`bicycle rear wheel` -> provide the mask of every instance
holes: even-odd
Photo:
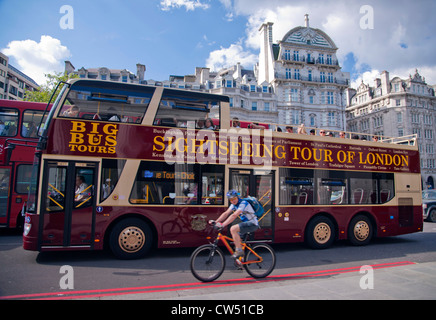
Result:
[[[223,253],[221,249],[210,244],[209,244],[198,247],[192,254],[190,264],[191,271],[195,278],[203,282],[210,282],[216,280],[222,274],[225,269],[225,258]]]
[[[255,278],[262,278],[266,277],[274,270],[276,262],[276,256],[274,250],[267,244],[257,244],[252,246],[252,250],[263,259],[261,262],[246,264],[243,265],[248,274]],[[246,252],[245,257],[245,262],[252,261],[256,261],[260,259],[249,250],[245,249]]]

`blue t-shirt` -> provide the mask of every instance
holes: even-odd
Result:
[[[232,204],[230,206],[231,210],[234,212],[238,210],[242,210],[242,214],[240,214],[240,218],[242,222],[245,222],[250,221],[257,225],[258,225],[258,222],[257,217],[253,208],[249,203],[249,202],[244,200],[240,200],[236,206]]]

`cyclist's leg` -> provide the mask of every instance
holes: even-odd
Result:
[[[240,233],[240,224],[235,224],[237,225],[233,225],[230,230],[232,237],[233,238],[236,250],[243,252],[242,251],[242,247]]]
[[[242,222],[237,225],[232,226],[230,230],[233,238],[234,239],[235,247],[241,251],[242,251],[242,249],[241,236],[242,236],[249,232],[255,232],[259,227],[255,222],[249,221],[245,221],[247,222]]]

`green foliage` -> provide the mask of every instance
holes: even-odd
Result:
[[[67,74],[63,72],[52,74],[45,74],[46,79],[46,83],[40,86],[40,91],[30,91],[26,90],[25,93],[24,100],[27,101],[39,102],[43,102],[48,103],[55,89],[57,84],[61,81],[66,81],[74,78],[78,78],[78,76],[74,74]],[[62,87],[61,85],[53,98],[52,102],[54,102],[56,98]]]

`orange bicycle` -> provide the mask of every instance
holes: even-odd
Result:
[[[215,280],[221,276],[225,269],[226,261],[223,251],[218,246],[219,241],[221,240],[231,255],[234,253],[228,241],[233,242],[233,239],[221,234],[220,229],[214,242],[200,246],[192,254],[190,264],[191,271],[195,278],[203,282],[210,282]],[[255,278],[263,278],[268,276],[274,269],[276,262],[276,256],[274,251],[268,244],[251,241],[247,241],[250,234],[248,232],[244,237],[242,245],[244,256],[234,260],[238,268],[244,267],[248,274]]]

